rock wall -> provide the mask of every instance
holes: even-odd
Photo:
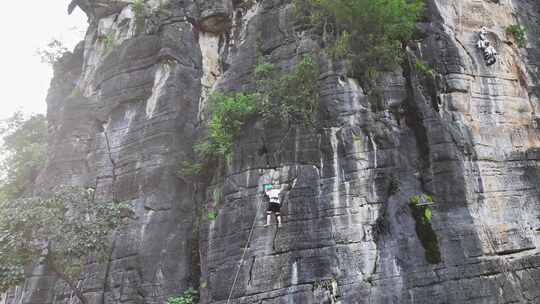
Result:
[[[399,71],[385,75],[382,105],[375,107],[356,80],[347,76],[347,67],[324,56],[319,38],[297,27],[291,0],[242,1],[170,0],[147,1],[141,14],[130,1],[119,1],[99,14],[91,14],[86,40],[58,64],[48,97],[51,149],[47,168],[39,179],[42,189],[65,183],[96,187],[99,199],[128,201],[135,207],[137,218],[128,228],[115,234],[110,260],[105,265],[89,263],[81,283],[92,303],[161,303],[191,286],[199,289],[202,303],[246,303],[540,303],[540,254],[540,121],[539,82],[540,4],[534,0],[428,0],[426,16],[417,26],[421,38],[407,47],[408,60]],[[254,69],[259,55],[283,70],[291,69],[306,53],[314,56],[323,69],[319,82],[324,127],[320,132],[252,121],[235,145],[231,160],[217,168],[213,178],[197,183],[177,174],[183,162],[193,158],[193,145],[204,133],[208,94],[213,91],[244,91],[254,87]],[[25,285],[10,294],[6,303],[74,303],[73,294],[42,267],[38,267]],[[283,228],[263,227],[266,206],[260,193],[263,182],[279,182],[285,190]],[[420,229],[408,202],[412,195],[431,193],[435,202],[430,229]],[[487,67],[476,45],[478,30],[484,25],[499,53],[497,65]],[[528,45],[520,50],[504,30],[517,22],[527,27]],[[419,59],[433,67],[433,74],[419,72],[414,63]]]

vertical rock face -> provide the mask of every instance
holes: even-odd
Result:
[[[202,30],[206,32],[221,34],[230,27],[231,23],[231,16],[233,12],[233,0],[218,0],[212,1],[198,0],[199,16],[200,25]]]
[[[401,70],[385,75],[383,102],[376,108],[355,79],[347,77],[346,67],[325,57],[318,39],[298,30],[291,1],[146,1],[143,13],[127,2],[109,15],[93,18],[84,42],[58,64],[48,97],[51,147],[48,164],[39,181],[43,189],[64,183],[95,187],[99,199],[131,202],[138,218],[126,229],[116,232],[110,260],[104,264],[89,264],[81,282],[91,303],[161,303],[191,286],[199,289],[202,303],[254,303],[538,303],[540,270],[540,122],[539,81],[540,5],[536,0],[427,1],[427,18],[417,25],[422,39],[407,46],[408,59]],[[202,138],[210,91],[246,91],[254,88],[254,67],[261,56],[284,71],[290,69],[308,53],[315,57],[323,69],[319,81],[324,128],[320,132],[253,121],[236,141],[230,162],[216,169],[214,178],[198,184],[177,174],[183,162],[192,159],[194,143]],[[7,303],[59,303],[73,300],[68,289],[41,266],[22,288],[10,294]],[[273,181],[284,188],[283,227],[263,227],[266,205],[261,194],[262,184]],[[408,204],[410,197],[423,193],[433,194],[431,226],[421,226]],[[476,43],[482,25],[499,53],[497,64],[487,67]],[[528,46],[520,49],[504,29],[516,22],[527,27]],[[433,73],[422,73],[414,64],[419,60],[433,66]]]

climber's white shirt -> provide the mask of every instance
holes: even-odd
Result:
[[[269,189],[271,190],[266,190],[266,194],[267,194],[270,200],[270,202],[280,204],[279,197],[279,195],[281,191],[280,189]]]

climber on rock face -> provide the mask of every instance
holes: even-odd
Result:
[[[271,184],[263,184],[265,194],[269,198],[269,202],[267,212],[267,219],[265,227],[270,226],[271,218],[271,214],[274,213],[277,219],[278,227],[282,225],[280,212],[281,206],[281,199],[280,195],[282,190]]]
[[[480,38],[483,40],[487,40],[487,29],[484,25],[481,29],[480,34]]]
[[[479,34],[479,38],[480,38],[477,43],[477,48],[483,51],[484,59],[486,63],[487,67],[493,65],[496,61],[496,57],[497,53],[495,49],[487,38],[487,29],[483,26]]]
[[[483,50],[486,48],[486,44],[489,43],[489,42],[486,35],[487,35],[487,29],[484,27],[483,26],[479,34],[479,38],[480,38],[477,43],[477,47],[482,50]]]
[[[486,63],[488,66],[493,65],[496,61],[496,57],[497,53],[494,47],[488,43],[488,44],[484,51],[484,55],[486,62]]]
[[[488,40],[481,39],[479,40],[478,40],[477,44],[477,48],[482,49],[480,50],[484,50],[489,42]]]

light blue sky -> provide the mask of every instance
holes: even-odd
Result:
[[[33,113],[45,113],[46,109],[45,99],[52,74],[52,68],[47,64],[41,63],[39,58],[36,54],[37,49],[44,46],[55,37],[71,49],[83,38],[87,23],[85,15],[78,9],[74,11],[72,15],[67,15],[67,6],[71,0],[8,1],[4,0],[0,12],[0,38],[2,42],[0,48],[0,120],[10,116],[19,109],[28,114]]]

